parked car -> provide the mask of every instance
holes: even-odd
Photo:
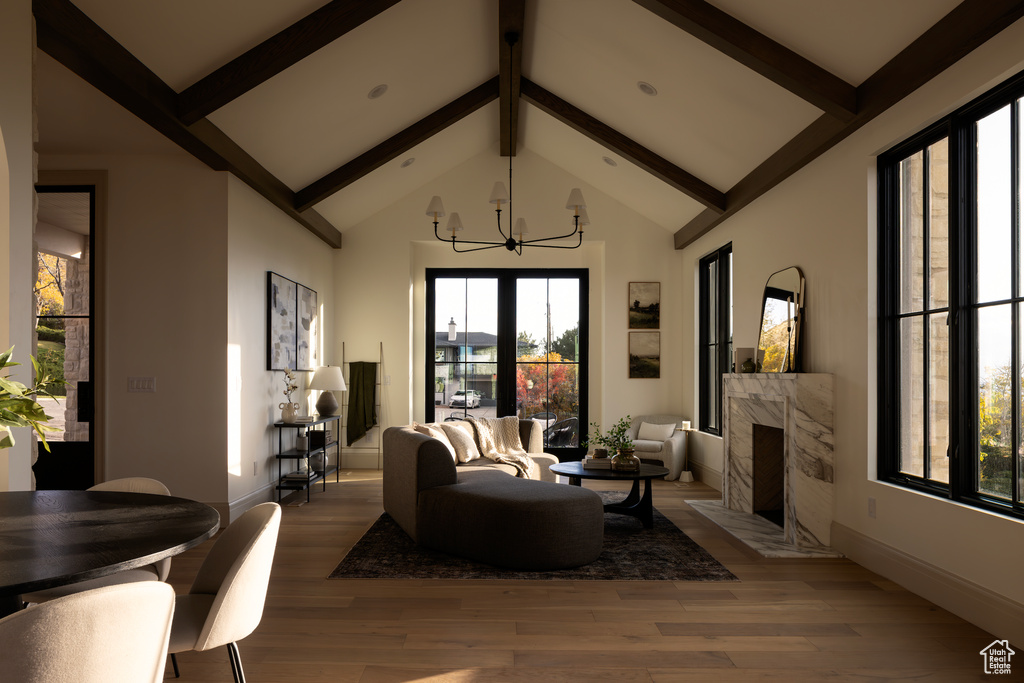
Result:
[[[459,390],[450,398],[449,407],[453,408],[457,407],[472,408],[480,407],[480,396],[478,392],[474,390]]]

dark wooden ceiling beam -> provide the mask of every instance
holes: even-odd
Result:
[[[634,0],[636,3],[829,114],[845,121],[851,120],[857,111],[856,88],[838,77],[703,0]]]
[[[298,212],[294,207],[294,193],[208,121],[200,121],[192,131],[177,119],[174,108],[175,94],[168,86],[76,7],[67,0],[33,0],[38,47],[126,109],[214,170],[231,172],[295,220],[332,247],[340,248],[341,233],[314,210]]]
[[[177,115],[187,125],[194,123],[388,9],[401,0],[334,0],[237,57],[179,93]]]
[[[616,153],[707,207],[709,211],[720,212],[725,208],[725,194],[586,113],[524,77],[522,83],[522,98],[575,130]]]
[[[824,114],[750,173],[726,193],[726,211],[717,215],[705,210],[675,233],[675,245],[677,249],[683,248],[727,219],[821,155],[1023,16],[1024,4],[1018,0],[965,0],[865,81],[858,89],[859,111],[854,120],[842,123]]]
[[[299,191],[295,195],[295,210],[303,211],[328,197],[484,106],[498,98],[499,76],[489,80],[395,135]]]
[[[499,0],[498,42],[499,62],[500,136],[500,156],[515,156],[518,144],[518,120],[522,67],[522,55],[525,18],[525,0]],[[515,42],[509,45],[509,36],[515,36]]]

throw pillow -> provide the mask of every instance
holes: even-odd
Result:
[[[673,435],[676,426],[675,423],[667,424],[655,424],[642,422],[637,437],[640,440],[663,441],[668,440]]]
[[[475,441],[473,434],[462,426],[463,423],[441,423],[442,429],[449,439],[454,449],[459,462],[466,463],[480,458],[481,455]],[[472,426],[468,425],[470,431]]]
[[[451,454],[454,462],[458,463],[458,458],[455,450],[452,444],[443,430],[436,425],[414,423],[414,428],[416,431],[432,437],[441,442],[448,450]]]

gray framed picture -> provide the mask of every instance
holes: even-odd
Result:
[[[660,332],[629,332],[629,378],[660,378]]]
[[[268,353],[267,370],[296,369],[297,347],[297,283],[278,274],[268,271],[267,276],[267,349]]]
[[[297,287],[297,337],[296,370],[314,370],[316,355],[315,341],[317,336],[316,324],[318,319],[317,310],[317,292],[300,284]]]
[[[629,329],[660,329],[660,282],[630,282],[628,293],[628,309]]]

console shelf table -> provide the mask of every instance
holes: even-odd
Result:
[[[340,481],[338,468],[340,457],[340,415],[315,417],[311,422],[291,423],[278,422],[273,425],[278,431],[278,448],[275,456],[278,461],[278,501],[282,500],[282,491],[306,490],[306,502],[310,501],[310,489],[317,481],[322,482],[322,490],[326,492],[326,478],[333,471],[336,476],[336,482]],[[283,435],[288,429],[300,430],[306,430],[306,449],[293,448],[285,449],[283,445]],[[321,470],[311,466],[311,458],[323,453],[323,462]],[[283,463],[287,460],[296,460],[296,469],[286,474],[283,470]],[[328,456],[331,448],[335,448],[336,464],[331,467]],[[329,440],[327,437],[327,430],[330,423],[335,423]]]

